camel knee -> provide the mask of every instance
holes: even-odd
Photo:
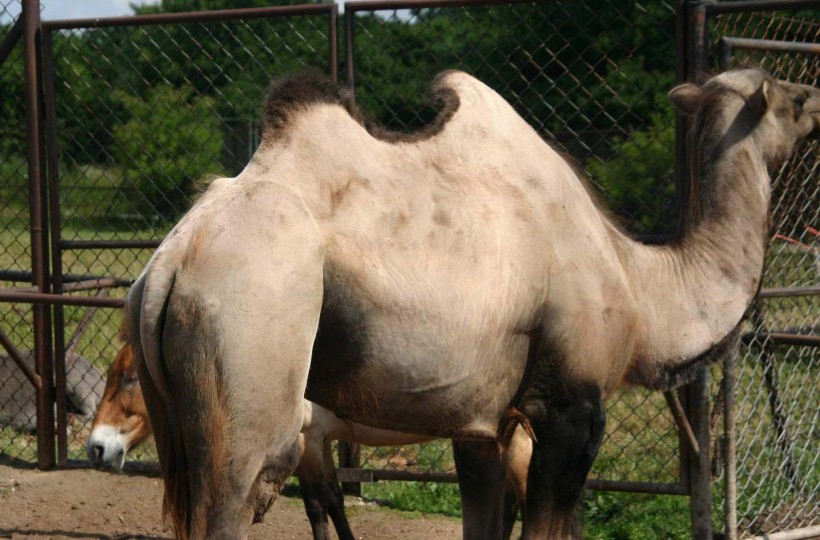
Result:
[[[524,412],[528,416],[536,438],[528,473],[525,537],[572,538],[577,536],[574,513],[589,471],[602,441],[605,425],[605,409],[597,385],[562,385],[561,390],[552,394],[544,393],[524,404]]]

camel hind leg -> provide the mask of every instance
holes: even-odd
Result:
[[[224,538],[244,538],[251,523],[260,521],[300,459],[298,438],[303,416],[302,402],[321,302],[321,277],[288,287],[281,283],[266,287],[257,295],[230,303],[217,292],[205,298],[194,288],[177,283],[168,303],[163,340],[168,385],[173,397],[171,412],[173,430],[179,433],[186,470],[188,507],[187,528],[193,537]]]

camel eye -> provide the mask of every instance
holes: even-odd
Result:
[[[806,100],[806,96],[800,96],[795,100],[794,105],[794,110],[795,118],[797,118],[801,115],[803,111],[803,107]]]

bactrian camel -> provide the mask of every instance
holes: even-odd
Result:
[[[573,511],[605,430],[604,399],[624,382],[666,388],[730,341],[758,288],[768,235],[769,173],[789,155],[798,140],[820,131],[820,94],[816,89],[775,80],[760,70],[746,69],[719,74],[702,85],[685,84],[670,91],[670,100],[691,117],[695,132],[691,204],[683,209],[682,236],[669,246],[647,246],[631,240],[602,211],[572,168],[493,90],[462,72],[439,75],[434,88],[442,109],[435,123],[411,135],[392,134],[369,124],[326,82],[311,76],[275,81],[266,100],[264,140],[239,176],[216,180],[168,235],[129,294],[127,304],[143,389],[157,440],[169,511],[180,537],[242,538],[254,519],[260,519],[298,461],[304,397],[342,418],[375,427],[464,441],[455,451],[485,480],[503,476],[500,457],[514,424],[523,423],[535,438],[527,480],[525,538],[571,538]]]

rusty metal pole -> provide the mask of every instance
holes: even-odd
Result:
[[[329,18],[328,37],[330,50],[329,51],[329,73],[334,83],[338,83],[338,5],[334,3],[332,11],[329,14]]]
[[[696,435],[700,453],[689,461],[690,469],[690,487],[691,491],[690,514],[692,525],[692,540],[711,540],[713,536],[712,523],[712,482],[710,462],[710,450],[711,438],[709,418],[709,385],[710,375],[707,367],[700,367],[695,380],[689,387],[689,407],[690,423]]]
[[[739,354],[739,344],[726,353],[724,359],[723,372],[724,416],[724,448],[725,470],[724,490],[725,536],[726,540],[737,540],[736,461],[736,431],[734,411],[735,373],[736,360]]]
[[[45,222],[42,185],[43,177],[39,93],[38,41],[40,37],[40,13],[38,0],[23,0],[22,15],[25,20],[24,29],[24,51],[27,155],[29,184],[32,274],[32,283],[43,293],[49,292],[47,273]],[[37,393],[37,420],[38,468],[47,468],[55,466],[54,443],[54,404],[53,368],[50,356],[49,306],[40,304],[32,306],[33,312],[35,369],[42,381]]]
[[[691,536],[693,540],[711,540],[713,536],[712,519],[712,483],[710,461],[710,448],[711,442],[709,406],[709,370],[705,366],[698,369],[696,378],[687,388],[688,398],[687,403],[690,423],[697,439],[699,453],[688,460],[689,470]],[[687,37],[687,80],[700,83],[708,65],[708,24],[706,6],[704,2],[692,2],[688,7],[689,33]]]
[[[339,441],[338,445],[339,467],[349,469],[358,469],[360,466],[360,446],[355,443],[351,443],[344,441]],[[361,481],[352,481],[350,482],[341,482],[343,493],[361,497]]]
[[[355,81],[354,58],[354,42],[355,12],[352,7],[347,6],[345,12],[345,59],[346,85],[351,94],[355,97]]]
[[[43,28],[41,37],[42,49],[42,65],[43,99],[47,156],[48,186],[51,244],[52,277],[51,281],[52,293],[63,294],[63,282],[61,236],[61,221],[59,187],[59,174],[56,123],[55,70],[53,60],[53,51],[52,30]],[[66,365],[64,308],[63,304],[55,304],[53,308],[54,352],[52,357],[54,361],[56,416],[57,466],[65,466],[67,459],[67,418]]]

